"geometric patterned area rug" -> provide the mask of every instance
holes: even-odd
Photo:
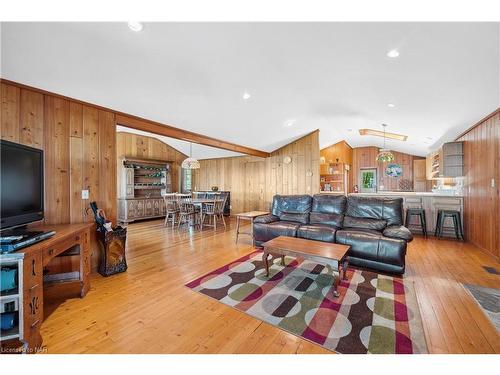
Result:
[[[338,353],[353,354],[379,353],[398,354],[426,353],[427,349],[420,315],[413,285],[402,278],[383,275],[368,271],[348,268],[347,279],[339,284],[340,297],[336,298],[332,294],[333,275],[331,267],[298,258],[286,257],[286,267],[281,266],[281,259],[273,259],[269,277],[265,277],[265,267],[262,261],[262,251],[256,251],[186,284],[189,288],[237,309],[263,321]]]
[[[464,284],[465,287],[476,301],[495,327],[498,332],[500,332],[500,289],[490,288],[478,286],[476,285]]]

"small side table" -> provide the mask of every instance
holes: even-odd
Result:
[[[239,234],[243,234],[250,235],[252,238],[252,244],[254,244],[253,235],[253,224],[254,220],[256,217],[265,215],[269,214],[269,212],[261,211],[249,211],[251,212],[246,212],[237,214],[236,216],[237,220],[236,231],[236,239],[235,243],[237,244],[238,242]],[[248,232],[240,232],[240,220],[249,220],[251,223],[251,230]]]

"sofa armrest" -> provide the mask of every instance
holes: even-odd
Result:
[[[405,241],[410,242],[413,240],[413,236],[409,229],[404,226],[394,225],[393,225],[386,227],[383,231],[383,235],[387,237],[405,240]]]
[[[278,221],[280,220],[279,217],[271,214],[269,214],[265,215],[259,216],[254,219],[254,223],[261,223],[266,224]]]

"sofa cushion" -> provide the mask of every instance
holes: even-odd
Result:
[[[344,218],[344,214],[346,203],[346,198],[344,195],[324,194],[317,194],[313,196],[312,209],[310,216],[310,223],[325,224],[332,225],[338,228],[342,227],[342,223]]]
[[[379,238],[382,234],[381,232],[376,230],[364,228],[355,228],[345,227],[341,229],[343,230],[351,232],[357,232],[357,233],[369,235]]]
[[[254,239],[259,242],[263,242],[268,241],[274,238],[279,236],[283,236],[296,237],[297,231],[300,225],[300,224],[295,222],[279,221],[268,223],[254,223],[253,231],[254,235]]]
[[[297,232],[297,237],[307,239],[334,243],[335,237],[336,227],[330,225],[320,224],[310,224],[306,225],[301,225]]]
[[[313,196],[312,207],[312,211],[321,213],[338,214],[344,214],[346,203],[347,198],[343,195],[327,194],[317,194]]]
[[[279,216],[280,220],[285,221],[297,222],[298,223],[305,224],[309,223],[309,214],[308,212],[304,213],[288,212],[282,212]]]
[[[381,233],[373,230],[353,228],[345,228],[336,232],[336,242],[340,244],[350,245],[349,256],[362,259],[391,264],[404,267],[407,242],[400,239],[396,239],[383,236]]]
[[[358,228],[362,228],[375,230],[382,231],[386,226],[386,220],[382,219],[367,218],[357,217],[345,216],[343,223],[343,227]]]
[[[266,214],[268,215],[263,215],[259,216],[254,219],[254,223],[269,223],[277,221],[281,220],[280,219],[280,218],[271,214]]]
[[[402,239],[408,242],[410,242],[413,240],[413,236],[409,229],[403,226],[393,225],[384,229],[383,234],[384,236],[393,238]]]
[[[312,197],[308,195],[276,195],[273,197],[272,210],[272,214],[276,216],[281,216],[282,212],[293,213],[309,213],[311,210],[312,201]]]
[[[325,224],[334,226],[338,228],[341,228],[343,224],[344,217],[342,214],[328,213],[315,212],[311,212],[309,216],[309,222],[312,224]]]
[[[347,216],[362,218],[383,219],[387,221],[387,226],[392,225],[402,225],[403,198],[379,197],[372,197],[354,196],[350,195],[347,199],[347,206],[345,214]]]

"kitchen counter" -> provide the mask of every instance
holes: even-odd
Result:
[[[399,192],[395,191],[381,191],[374,193],[351,193],[348,195],[367,196],[400,196],[404,197],[407,196],[436,197],[440,197],[461,198],[463,195],[452,195],[439,193],[429,192],[413,192],[403,191]]]

